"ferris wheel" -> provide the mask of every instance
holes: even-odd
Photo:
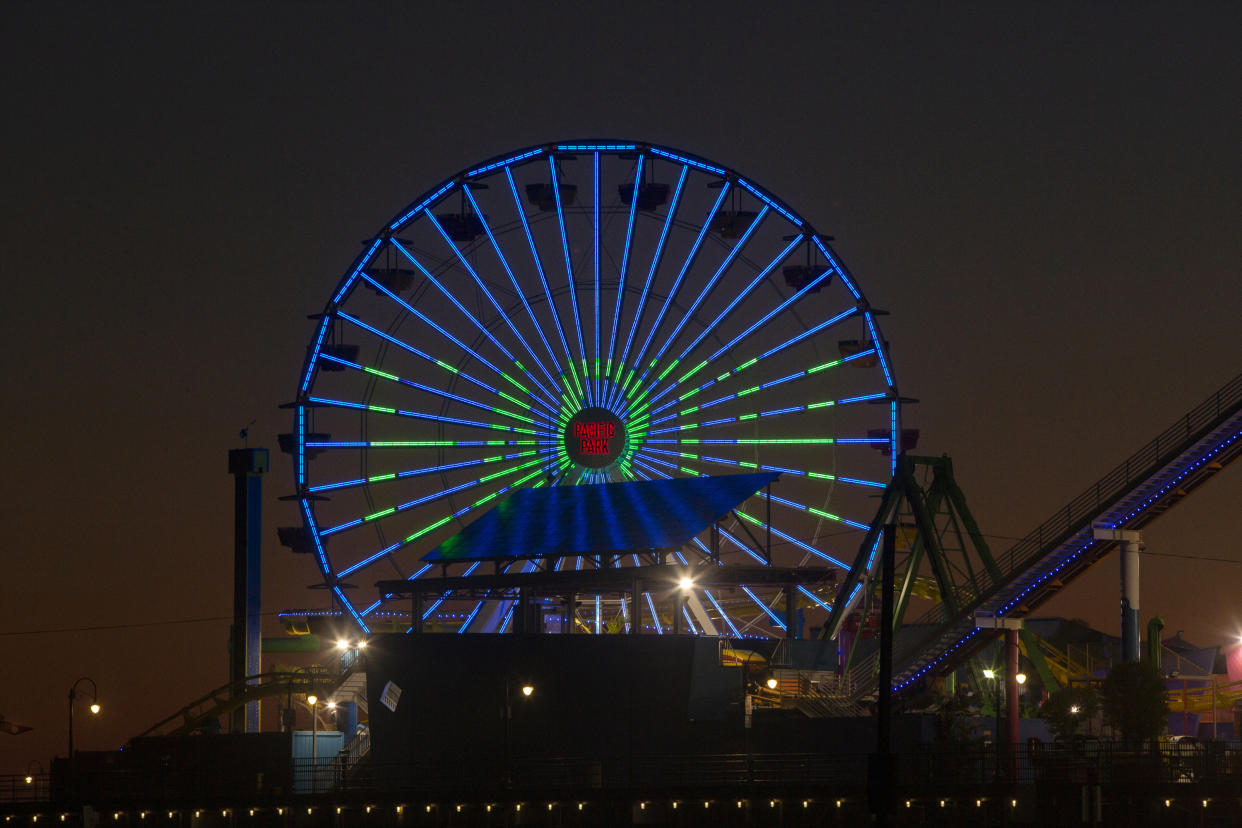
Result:
[[[886,342],[863,291],[823,237],[787,205],[739,173],[688,153],[644,142],[567,142],[530,147],[477,164],[435,186],[385,223],[335,287],[317,322],[299,380],[291,445],[305,544],[340,610],[363,630],[406,628],[405,605],[373,588],[378,581],[479,573],[480,562],[453,564],[451,572],[427,560],[430,551],[517,490],[760,472],[779,472],[777,483],[748,497],[720,524],[716,538],[697,537],[673,555],[686,568],[729,563],[848,568],[875,550],[860,547],[900,451],[900,404]],[[732,637],[780,636],[779,587],[759,583],[694,591],[682,630]],[[444,593],[425,612],[424,627],[446,631],[500,633],[511,630],[504,608],[512,595]],[[633,610],[622,600],[584,596],[583,611],[570,622],[591,633],[628,628]],[[812,626],[838,598],[822,589],[798,586],[797,604]],[[506,572],[589,567],[589,559],[532,559],[505,563]],[[646,627],[665,633],[678,606],[647,596]],[[760,532],[771,539],[766,562],[747,539]],[[641,567],[653,562],[635,553],[615,565]]]

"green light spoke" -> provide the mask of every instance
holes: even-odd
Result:
[[[506,455],[500,455],[474,460],[416,468],[344,481],[339,481],[311,486],[307,490],[312,493],[357,487],[447,471],[462,468],[467,468],[549,453],[553,449],[533,449]]]
[[[839,313],[813,327],[796,334],[778,345],[741,363],[736,367],[719,375],[713,380],[696,387],[691,392],[675,398],[673,402],[684,401],[706,387],[726,380],[741,373],[764,359],[772,357],[813,335],[819,334],[859,314],[858,308],[850,308]],[[734,345],[748,337],[751,330],[740,334],[690,371],[651,397],[649,404],[654,404],[668,394],[676,390],[703,368],[709,365],[728,352]],[[806,370],[807,375],[843,362],[843,360],[835,360]],[[654,390],[654,384],[644,390],[643,397]],[[861,354],[853,356],[857,359]]]
[[[388,449],[432,448],[470,448],[500,446],[519,446],[554,445],[559,441],[553,440],[406,440],[384,441],[306,441],[306,449],[363,449],[367,448]]]
[[[508,275],[516,295],[520,297],[530,319],[541,339],[553,366],[557,366],[558,362],[534,315],[533,311],[526,299],[523,292],[482,211],[479,207],[471,189],[467,186],[463,191],[469,200],[476,216],[481,218],[483,227],[502,266]],[[551,374],[514,326],[508,315],[501,309],[456,245],[451,245],[455,253],[469,271],[513,333],[523,345],[532,358],[554,388],[557,382]]]
[[[629,370],[629,375],[621,387],[621,393],[629,396],[628,388],[634,377],[634,368],[642,361],[639,353],[635,352],[631,368],[627,368],[631,346],[639,328],[645,312],[650,289],[664,254],[669,232],[680,204],[680,200],[690,167],[683,163],[675,190],[665,215],[660,237],[654,250],[644,285],[634,311],[630,327],[621,356],[617,362],[618,380],[622,371]],[[614,400],[608,400],[611,405]]]
[[[529,223],[511,170],[507,165],[504,170],[515,210],[520,220],[536,271],[543,289],[548,311],[554,324],[565,354],[565,365],[569,370],[573,385],[565,384],[570,393],[582,404],[585,399],[585,393],[573,364],[573,359],[547,279],[541,256],[530,229]]]
[[[503,370],[484,357],[446,329],[375,280],[364,274],[364,278],[377,290],[412,316],[420,320],[439,333],[463,351],[519,389],[524,395],[538,402],[550,411],[552,407],[544,396],[531,391]],[[438,285],[438,280],[395,239],[390,239],[391,244],[400,252],[430,281]],[[495,341],[488,331],[467,311],[463,311],[485,335]],[[455,373],[460,371],[436,358],[436,361],[440,366]],[[497,343],[500,349],[510,361],[516,363],[514,357],[505,349]],[[412,350],[402,342],[402,347]]]
[[[650,444],[709,445],[833,445],[838,441],[834,438],[799,438],[673,438],[649,439],[645,442]]]
[[[320,534],[325,537],[363,525],[434,501],[484,484],[505,476],[513,474],[544,462],[542,458],[536,458],[523,463],[516,464],[480,478],[443,489],[401,504],[392,506],[335,526],[321,529]]]
[[[422,273],[424,277],[436,287],[482,335],[495,345],[513,365],[523,372],[545,397],[551,398],[551,393],[539,383],[538,379],[524,370],[517,359],[491,332],[489,327],[485,325],[458,300],[420,261],[395,238],[390,238],[388,242]],[[525,393],[532,396],[536,396],[502,370],[497,372]],[[427,213],[428,220],[443,234],[432,213]],[[388,294],[413,312],[415,310],[394,294]],[[508,316],[497,306],[499,315],[508,322]],[[419,314],[420,319],[431,322],[426,316]],[[443,333],[448,333],[442,328],[436,326]],[[484,291],[490,298],[490,291]],[[465,343],[457,343],[464,348]],[[456,245],[450,244],[456,251]]]
[[[481,410],[491,412],[512,419],[534,425],[551,425],[548,421],[537,422],[534,418],[517,413],[504,408],[489,405],[458,395],[439,390],[398,376],[374,367],[360,366],[362,371],[377,378],[429,393],[444,399],[450,399]],[[534,414],[533,409],[530,405],[508,395],[501,395],[518,406]]]
[[[404,418],[432,421],[467,427],[494,430],[510,433],[552,437],[554,432],[545,429],[535,429],[469,420],[375,405],[355,403],[313,396],[307,398],[308,402],[316,406],[345,408]]]
[[[848,518],[797,502],[790,499],[778,496],[771,496],[770,501],[797,512],[809,514],[856,528],[867,530],[868,526]],[[759,470],[787,471],[797,473],[798,470],[784,469],[780,467],[768,466],[738,461],[737,466]],[[649,460],[654,460],[663,465],[670,465],[667,460],[657,460],[652,454],[642,451],[637,452]],[[679,469],[689,474],[696,475],[706,474],[706,472],[690,468],[679,466]],[[693,459],[703,462],[702,458],[684,453],[678,453],[682,459]],[[764,499],[769,499],[765,491],[759,491],[754,496]],[[823,556],[821,552],[815,551],[815,554]]]
[[[380,330],[342,311],[338,311],[336,317],[372,334],[397,347],[483,390],[507,400],[520,407],[535,413],[530,403],[524,402],[455,367],[416,348],[396,337]],[[473,404],[483,408],[491,408],[481,403],[475,403],[466,398],[402,379],[393,374],[337,359],[337,363],[359,370],[366,371],[382,378],[396,378],[391,380],[412,386],[444,398],[452,398],[467,404]],[[531,396],[542,403],[542,399]]]
[[[344,577],[412,543],[449,523],[455,519],[500,495],[523,484],[533,478],[543,474],[543,468],[536,468],[533,472],[500,488],[484,498],[454,512],[443,516],[419,529],[405,538],[352,565],[338,573],[338,577]],[[448,492],[435,493],[436,498],[442,496]]]

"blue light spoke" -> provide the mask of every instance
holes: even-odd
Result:
[[[506,167],[505,172],[514,204],[523,227],[524,233],[547,301],[548,311],[552,318],[565,354],[566,366],[573,381],[578,404],[582,405],[585,399],[585,393],[579,381],[573,359],[549,285],[544,267],[530,229],[529,222],[520,198],[511,170]]]
[[[733,298],[727,306],[712,321],[705,325],[703,329],[678,357],[678,362],[684,362],[690,353],[715,329],[716,325],[725,319],[768,275],[777,265],[786,260],[803,241],[803,237],[799,236],[793,240],[757,274],[747,286]],[[823,278],[822,274],[812,285],[817,284]],[[828,271],[825,275],[832,272]]]
[[[513,363],[519,370],[523,370],[519,360],[491,333],[490,329],[477,318],[426,267],[396,239],[391,239],[390,243],[434,285],[466,318],[472,325]],[[523,371],[531,382],[542,391],[550,405],[560,396],[544,388],[537,378],[528,372]],[[428,219],[441,233],[455,251],[457,247],[448,238],[433,216],[428,213]],[[502,310],[496,305],[498,312],[508,322],[509,320]],[[497,371],[516,385],[521,386],[504,373]],[[425,315],[419,313],[419,318],[431,322]],[[395,294],[385,290],[388,295],[395,298]],[[404,307],[412,307],[403,301]],[[477,278],[471,268],[469,272]],[[489,297],[491,292],[484,291]],[[521,340],[525,346],[525,340]],[[465,348],[464,342],[461,347]]]
[[[634,180],[634,190],[632,194],[622,260],[620,267],[613,321],[611,327],[605,374],[609,383],[613,383],[613,375],[612,366],[625,291],[625,285],[633,237],[637,209],[639,201],[638,192],[643,179],[643,166],[645,155],[640,154],[637,159]],[[612,389],[609,385],[606,397],[607,404],[612,402]]]
[[[811,599],[815,603],[828,612],[832,612],[832,607],[802,585],[798,585],[797,590],[805,596]]]
[[[485,458],[411,469],[368,477],[326,483],[308,487],[307,492],[315,493],[403,479],[481,465],[486,465],[503,461],[553,452],[555,448],[543,448]]]
[[[455,401],[471,407],[497,414],[501,416],[539,426],[552,431],[557,431],[557,425],[540,412],[536,412],[528,405],[518,402],[531,414],[529,418],[519,414],[411,380],[397,376],[387,372],[325,354],[322,358],[333,363],[430,394],[441,398]],[[490,387],[482,386],[493,393],[499,393]],[[439,368],[444,365],[436,361]]]
[[[729,378],[756,363],[791,347],[808,338],[815,336],[857,314],[859,308],[850,308],[835,315],[769,349],[760,355],[740,364],[721,378]],[[653,394],[647,404],[651,406],[664,396],[678,388],[691,376],[703,367],[709,365],[758,328],[757,324],[751,326],[721,347],[698,366],[657,393]]]
[[[434,491],[428,494],[375,513],[366,517],[362,517],[328,528],[320,530],[320,535],[325,537],[336,533],[372,522],[440,499],[508,475],[515,474],[540,463],[538,458],[484,477]],[[342,572],[342,577],[354,570],[350,569]]]
[[[337,400],[315,396],[308,396],[307,401],[318,406],[346,408],[391,416],[432,421],[511,433],[528,434],[549,437],[554,436],[554,432],[546,429],[532,429],[485,422],[409,410]]]
[[[557,387],[558,383],[524,337],[517,329],[509,315],[500,305],[456,244],[452,241],[433,215],[427,215],[446,243],[453,251],[461,265],[466,269],[480,290],[485,295],[495,311],[553,387]],[[479,208],[471,190],[467,187],[464,191],[496,254],[528,312],[531,310],[498,244],[485,216]],[[555,366],[556,361],[541,330],[536,328]]]
[[[643,365],[648,348],[653,338],[657,332],[678,292],[686,274],[695,259],[710,228],[711,220],[718,212],[730,187],[727,181],[720,187],[720,192],[713,206],[710,210],[680,268],[677,276],[642,344],[635,356],[634,362],[636,369]],[[642,371],[639,381],[639,386],[655,365],[654,359]]]
[[[427,535],[431,532],[441,528],[462,515],[493,500],[508,491],[521,485],[532,478],[542,473],[544,469],[536,469],[534,472],[512,483],[500,487],[482,500],[457,510],[450,515],[423,528],[405,539],[392,544],[345,569],[338,573],[337,577],[342,578],[351,573],[371,564]]]
[[[716,598],[709,589],[704,589],[703,591],[733,634],[737,638],[741,638],[742,634]]]
[[[549,157],[550,178],[558,219],[571,306],[573,313],[583,371],[586,397],[588,404],[594,405],[590,374],[587,368],[587,357],[578,305],[577,293],[565,222],[558,175],[554,158]]]
[[[755,603],[770,618],[772,622],[782,630],[786,630],[786,625],[770,608],[751,591],[749,587],[743,585],[741,588]]]
[[[662,626],[652,598],[649,592],[644,592],[643,594],[649,607],[653,625],[658,635],[662,635],[664,631]]]
[[[752,235],[760,226],[767,214],[769,208],[765,206],[734,245],[714,273],[706,283],[690,307],[682,313],[679,321],[672,332],[653,357],[653,362],[658,362],[677,338],[685,326],[694,316],[700,306],[710,294],[719,280],[732,264]],[[798,244],[796,240],[790,246]],[[705,328],[701,335],[709,329]]]
[[[601,321],[600,306],[600,252],[601,248],[600,201],[600,155],[597,150],[593,155],[594,165],[594,201],[593,205],[594,249],[594,364],[595,400],[601,401],[600,359],[601,355],[600,328]]]
[[[472,357],[519,389],[533,401],[537,402],[545,408],[551,416],[556,417],[556,409],[541,397],[523,386],[517,381],[456,337],[394,294],[364,274],[366,279],[404,309],[439,332],[443,336]],[[464,372],[411,346],[399,339],[376,329],[342,313],[342,317],[411,352],[463,377],[467,376]],[[476,382],[480,386],[485,387],[499,395],[500,391],[481,382]]]
[[[674,465],[650,456],[656,453],[699,464],[711,462],[754,470],[775,471],[809,477],[813,474],[802,470],[784,468],[775,466],[674,452],[644,446],[636,452],[636,459],[640,455],[647,460],[671,467]],[[849,566],[832,556],[747,513],[740,507],[735,510],[740,518],[763,529],[769,529],[774,535],[804,551],[843,569],[849,570]],[[770,500],[798,512],[818,517],[827,517],[865,531],[870,528],[866,525],[816,509],[780,496],[773,495]],[[684,466],[675,466],[681,471],[692,474],[707,474]],[[768,497],[766,491],[760,489],[753,496],[763,499]],[[832,476],[815,473],[819,477],[828,479]]]
[[[640,325],[653,279],[661,261],[670,228],[674,219],[688,173],[688,167],[683,166],[672,198],[669,205],[659,239],[652,258],[648,273],[635,310],[633,319],[621,357],[618,363],[614,389],[614,396],[609,399],[607,407],[611,408],[620,400],[624,386],[628,386],[628,378],[624,384],[621,381],[625,367],[628,362],[629,353],[633,340]]]

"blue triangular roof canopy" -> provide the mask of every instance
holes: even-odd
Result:
[[[546,557],[571,557],[679,548],[735,509],[738,505],[776,479],[780,472],[756,473],[586,485],[520,489],[422,558],[426,561],[440,563]]]

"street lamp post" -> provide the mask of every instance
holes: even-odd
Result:
[[[504,696],[502,710],[503,726],[503,755],[502,782],[503,786],[508,787],[512,780],[511,771],[510,724],[512,717],[512,680],[506,676],[504,680],[503,691]],[[529,683],[523,683],[519,689],[523,698],[530,698],[534,691],[534,686]]]
[[[311,792],[316,793],[317,763],[317,707],[318,697],[313,694],[309,694],[306,699],[311,708],[312,718],[312,735]]]
[[[994,705],[995,723],[993,735],[996,757],[996,766],[995,775],[999,778],[1001,771],[1001,762],[1002,752],[1000,736],[1001,720],[1001,686],[997,678],[995,671],[989,668],[985,668],[982,673],[985,679],[993,681],[994,695],[993,701]]]
[[[78,686],[83,682],[89,682],[92,694],[90,708],[92,714],[97,715],[101,709],[97,699],[98,694],[96,682],[91,678],[84,676],[77,679],[72,685],[68,695],[69,718],[68,723],[68,755],[72,763],[74,755],[74,703],[76,699]]]

